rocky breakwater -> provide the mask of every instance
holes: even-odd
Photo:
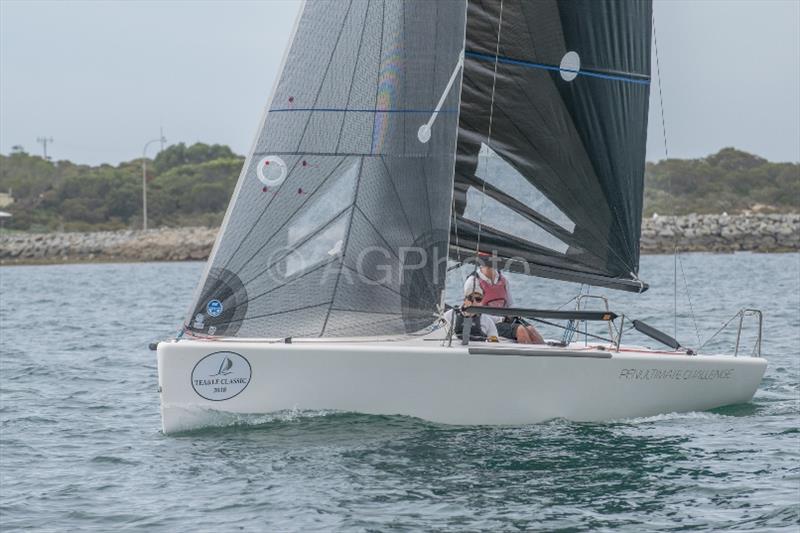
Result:
[[[657,216],[643,220],[641,242],[641,253],[672,253],[676,245],[682,251],[732,252],[739,251],[770,252],[788,252],[800,250],[800,214],[706,215],[691,215],[684,216]]]
[[[0,234],[0,264],[26,264],[64,262],[108,261],[177,261],[206,259],[210,252],[218,229],[193,227],[142,231],[34,234],[30,233],[12,233]],[[776,252],[800,251],[800,215],[722,215],[661,216],[645,219],[642,226],[641,253],[671,253],[676,245],[682,251],[732,252],[737,251]]]
[[[166,261],[203,260],[207,258],[213,245],[218,229],[193,227],[142,231],[93,232],[85,233],[60,233],[38,234],[14,233],[0,235],[0,264],[17,264],[96,261]]]

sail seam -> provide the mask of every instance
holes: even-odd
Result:
[[[341,27],[337,36],[336,40],[331,49],[331,53],[326,66],[316,93],[313,106],[316,106],[329,72],[337,48],[347,23],[352,8],[353,0],[350,0],[347,10],[343,18]],[[300,135],[296,150],[299,152],[305,138],[306,134],[313,115],[309,115],[302,132]]]
[[[428,223],[428,228],[431,233],[434,229],[433,224],[433,219],[431,213],[430,195],[429,188],[429,184],[430,180],[428,174],[424,161],[420,166],[422,171],[423,181],[423,187],[425,195],[425,204],[426,208],[424,211],[426,212]]]
[[[336,261],[337,259],[333,258],[317,266],[306,271],[287,282],[272,288],[264,292],[252,297],[248,299],[250,303],[251,302],[257,299],[272,293],[276,291],[286,287],[307,276],[323,268]]]
[[[245,317],[239,320],[229,322],[229,324],[237,322],[245,322],[245,321],[268,317],[286,313],[300,311],[314,308],[332,304],[332,301],[328,301],[320,303],[304,306],[297,308],[290,309],[286,309],[274,312],[264,314]]]
[[[287,218],[264,242],[247,260],[242,263],[243,266],[248,264],[252,259],[262,251],[275,235],[283,229],[288,223],[292,221],[300,210],[314,197],[316,193],[340,167],[346,160],[343,156],[341,160],[336,164],[333,169],[296,209],[292,215]],[[268,207],[272,200],[268,204],[262,212],[256,224],[252,227],[255,228]],[[236,254],[231,254],[231,260],[235,255]],[[227,262],[225,267],[227,268]]]
[[[398,319],[402,319],[402,315],[396,315],[389,318],[384,318],[380,320],[375,320],[369,322],[373,325],[381,325],[386,324],[397,321]],[[330,332],[345,331],[352,331],[356,330],[359,333],[363,335],[363,331],[357,326],[351,326],[342,326],[330,328]],[[376,313],[365,312],[363,313],[376,314]],[[382,315],[387,313],[377,313]],[[334,309],[338,311],[340,309]]]
[[[380,81],[381,69],[383,62],[384,29],[385,25],[385,0],[383,0],[381,6],[382,6],[381,15],[381,32],[378,68],[376,77],[375,98],[375,104],[377,107],[378,101],[378,97],[380,89]],[[371,135],[370,154],[374,153],[375,143],[375,129],[377,116],[373,115],[372,131]],[[326,318],[326,324],[327,322],[327,316]]]
[[[388,179],[391,184],[394,193],[397,199],[399,206],[412,238],[416,239],[416,237],[413,226],[410,222],[410,219],[406,211],[405,206],[400,196],[394,180],[393,175],[382,155],[381,157],[381,161],[383,165],[386,170]]]
[[[332,306],[337,296],[342,270],[345,266],[345,260],[355,213],[355,209],[351,209],[350,218],[345,237],[342,244],[341,262],[334,287],[331,302],[331,307],[329,307],[319,335],[320,337],[324,336],[326,327],[330,316]],[[352,205],[347,207],[355,207],[358,200],[358,196],[360,192],[360,184],[363,171],[363,158],[359,162],[358,175]]]
[[[372,282],[388,291],[393,293],[398,296],[401,300],[406,302],[410,304],[414,302],[403,296],[401,292],[391,287],[381,283],[377,280],[366,276],[363,272],[359,272],[355,269],[345,263],[343,263],[342,267]]]
[[[248,285],[263,275],[298,249],[307,242],[311,240],[332,223],[338,219],[352,207],[352,204],[348,204],[346,207],[339,211],[330,219],[323,224],[316,228],[308,234],[302,239],[294,243],[292,248],[271,263],[264,269],[246,282],[243,282],[244,285]],[[269,243],[268,240],[265,245]]]
[[[397,254],[394,249],[383,235],[369,218],[363,210],[357,205],[353,207],[363,216],[365,220],[380,238],[386,246],[389,251],[399,260],[401,259]]]
[[[260,223],[262,218],[281,191],[300,163],[300,159],[298,158],[287,173],[287,179],[277,187],[278,189],[267,202],[256,221],[248,230],[222,267],[223,269],[227,269],[231,262],[252,233]],[[260,249],[242,264],[245,265],[262,249]]]
[[[363,39],[367,24],[366,24],[369,13],[370,4],[367,3],[364,13],[362,27],[352,73],[348,91],[348,95],[346,107],[347,109],[350,105],[353,91],[355,76],[358,69],[359,58],[361,57],[361,48],[363,44]],[[341,142],[342,134],[346,120],[346,109],[345,114],[342,120],[340,127],[336,145],[335,152],[338,152]],[[325,108],[325,113],[333,108]]]
[[[384,312],[383,311],[379,312],[368,310],[345,309],[345,308],[332,307],[332,310],[337,311],[341,311],[346,312],[367,314],[374,315],[374,314],[381,315],[388,315],[394,317],[391,319],[396,319],[396,317],[402,317],[402,313],[398,313]],[[340,328],[333,328],[336,329],[342,329]]]

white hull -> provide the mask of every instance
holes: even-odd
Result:
[[[761,358],[721,356],[694,356],[625,348],[619,353],[576,344],[563,348],[477,343],[444,347],[435,341],[359,342],[302,341],[289,344],[261,341],[211,341],[185,340],[158,344],[158,368],[164,433],[171,433],[220,423],[219,413],[258,414],[292,410],[333,410],[372,414],[405,415],[446,424],[528,424],[558,418],[580,421],[600,421],[708,409],[751,401],[765,371],[766,361]],[[228,374],[220,375],[216,367],[231,366]],[[215,387],[210,379],[225,384],[229,378],[235,384]],[[237,393],[229,399],[210,400],[216,389],[218,399]],[[234,361],[230,365],[223,360],[226,356]]]

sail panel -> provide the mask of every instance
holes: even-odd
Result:
[[[471,186],[467,192],[466,206],[462,218],[477,223],[481,223],[484,213],[491,213],[483,223],[484,227],[497,229],[501,231],[505,228],[511,228],[519,238],[557,252],[564,253],[569,248],[566,243],[537,224],[531,221],[510,207],[486,194],[480,189]]]
[[[461,68],[466,20],[465,1],[320,0],[304,4],[267,112],[245,165],[184,327],[194,335],[266,337],[399,334],[418,331],[431,323],[444,286],[452,193]],[[420,127],[429,125],[429,136],[420,137]]]
[[[469,4],[455,184],[456,223],[452,227],[454,241],[477,243],[485,224],[508,255],[530,265],[561,265],[576,282],[584,271],[587,283],[596,283],[598,275],[607,278],[604,283],[625,288],[642,286],[625,280],[637,279],[650,68],[651,3],[647,1],[591,0],[541,0],[537,2],[470,0]],[[517,209],[526,219],[538,223],[545,232],[569,245],[566,250],[552,247],[553,240],[527,235],[515,224],[504,224],[499,211],[485,210],[480,220],[465,220],[465,211],[476,190],[485,193],[488,188],[519,200],[537,215]],[[506,186],[498,185],[496,177],[511,168],[529,184],[506,180]],[[492,252],[481,236],[481,252]],[[544,196],[546,201],[529,201],[532,196]],[[507,233],[514,238],[503,241],[501,233]],[[490,169],[494,175],[488,177],[482,169]],[[552,231],[554,224],[567,231]]]
[[[475,173],[477,177],[503,191],[506,195],[518,197],[521,202],[529,207],[551,222],[557,224],[570,233],[574,231],[575,223],[567,216],[529,181],[514,168],[487,146],[482,143],[478,159],[478,166]]]

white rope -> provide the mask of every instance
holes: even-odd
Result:
[[[698,344],[702,343],[701,342],[699,330],[693,309],[690,292],[686,275],[683,266],[682,261],[682,257],[678,256],[681,272],[683,276],[684,284],[690,308],[691,315],[696,333]]]
[[[491,147],[491,140],[493,121],[493,115],[495,96],[497,73],[499,58],[499,48],[501,40],[501,35],[503,15],[503,0],[501,0],[500,7],[497,36],[495,57],[493,79],[490,107],[490,113],[487,137],[487,146]],[[479,215],[479,219],[478,234],[476,244],[476,255],[479,253],[482,230],[482,221],[486,195],[485,192],[486,181],[482,180],[482,188],[481,205]],[[477,270],[477,261],[476,268]]]

